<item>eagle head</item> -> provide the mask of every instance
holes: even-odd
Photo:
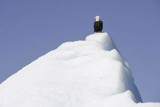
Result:
[[[100,21],[100,16],[97,16],[95,17],[96,21]]]

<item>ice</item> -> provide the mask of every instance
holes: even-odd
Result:
[[[95,33],[87,36],[85,40],[64,43],[54,50],[42,56],[30,64],[26,66],[3,82],[0,86],[0,107],[160,107],[160,103],[143,103],[140,95],[130,71],[129,66],[120,54],[112,40],[107,33]]]

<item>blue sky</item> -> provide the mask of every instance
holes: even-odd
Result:
[[[97,15],[101,16],[101,18],[104,23],[104,27],[103,32],[108,32],[111,37],[114,41],[118,48],[124,58],[130,65],[135,82],[139,90],[144,102],[152,101],[156,102],[160,102],[160,84],[159,86],[160,78],[160,41],[160,0],[0,0],[0,68],[0,82],[2,82],[7,78],[28,64],[35,60],[39,57],[52,50],[57,48],[61,43],[69,41],[84,40],[87,35],[93,33],[93,29],[94,17]]]

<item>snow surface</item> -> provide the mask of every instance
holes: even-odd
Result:
[[[10,77],[0,85],[0,107],[160,107],[160,103],[142,103],[141,97],[137,88],[134,83],[134,80],[129,69],[128,65],[120,55],[111,39],[107,33],[96,33],[86,37],[86,40],[82,41],[68,42],[64,43],[56,49],[39,58],[19,71],[15,74]]]

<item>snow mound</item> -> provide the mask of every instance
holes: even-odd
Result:
[[[98,34],[93,34],[86,37],[86,40],[82,41],[68,42],[64,43],[56,49],[39,58],[19,71],[15,74],[10,77],[0,85],[0,107],[156,107],[160,107],[160,103],[142,103],[141,97],[137,88],[134,83],[134,80],[132,76],[127,63],[123,59],[120,55],[111,39],[107,33],[96,33]]]

